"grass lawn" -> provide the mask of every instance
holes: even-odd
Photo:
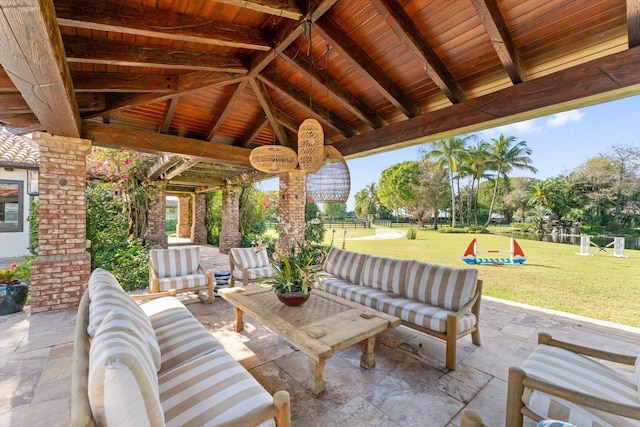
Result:
[[[478,265],[479,277],[484,281],[483,294],[504,299],[632,326],[640,328],[640,250],[625,250],[626,258],[616,258],[603,253],[593,256],[578,256],[579,246],[524,240],[517,240],[528,258],[524,265]],[[427,262],[461,268],[470,266],[464,263],[461,258],[466,248],[473,238],[478,238],[478,250],[509,250],[509,237],[490,234],[450,234],[438,233],[431,230],[418,230],[417,240],[409,240],[404,237],[390,240],[344,240],[345,249],[380,256],[421,260]],[[348,229],[346,238],[362,237],[363,233],[374,234],[374,228],[365,231]],[[343,244],[342,230],[337,229],[333,244],[340,248]],[[330,242],[332,231],[327,230],[326,242]]]

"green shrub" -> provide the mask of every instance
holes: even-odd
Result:
[[[176,232],[177,224],[177,219],[170,219],[166,220],[166,232],[169,233],[174,233]]]
[[[29,230],[31,249],[32,253],[35,253],[37,250],[39,242],[39,226],[38,222],[39,210],[38,200],[33,200],[30,205],[29,214],[27,218],[29,225]]]
[[[415,228],[411,227],[407,230],[406,238],[410,240],[415,240],[417,236],[417,231]]]

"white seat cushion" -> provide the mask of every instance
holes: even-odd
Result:
[[[177,248],[163,249],[154,249],[150,250],[150,263],[159,278],[191,275],[197,273],[200,259],[199,254],[199,247],[194,247]]]
[[[204,274],[190,274],[185,276],[158,278],[158,288],[159,292],[165,292],[171,289],[175,289],[179,291],[185,289],[191,289],[201,287],[206,287],[208,284],[208,277]]]

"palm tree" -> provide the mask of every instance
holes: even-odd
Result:
[[[355,210],[356,214],[360,216],[361,215],[365,217],[365,219],[370,219],[377,211],[378,202],[377,197],[377,185],[373,182],[369,185],[368,185],[357,193],[355,195],[355,203],[356,201]]]
[[[448,170],[449,174],[451,197],[451,209],[452,227],[456,227],[456,207],[455,182],[456,174],[459,170],[461,161],[466,155],[466,142],[470,136],[465,137],[452,137],[432,142],[434,148],[426,155],[428,159],[433,159],[438,167]]]
[[[468,175],[471,177],[471,184],[469,194],[468,209],[469,207],[469,222],[471,222],[471,211],[473,211],[474,223],[477,227],[478,223],[477,212],[477,202],[480,180],[484,177],[488,167],[489,153],[489,144],[482,140],[476,142],[476,145],[468,147],[467,151],[466,167]],[[476,189],[476,181],[478,185]]]
[[[537,169],[529,164],[533,161],[529,156],[533,152],[527,145],[526,141],[521,141],[517,142],[517,138],[513,136],[506,137],[501,133],[498,139],[492,139],[493,143],[490,148],[490,161],[491,169],[496,171],[494,186],[488,217],[484,226],[487,227],[490,223],[497,194],[499,183],[501,177],[508,178],[508,173],[515,169],[525,169],[536,173]]]

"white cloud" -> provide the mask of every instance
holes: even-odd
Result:
[[[546,121],[546,125],[550,127],[558,127],[563,126],[569,123],[576,122],[580,122],[584,116],[584,114],[578,110],[571,110],[569,111],[563,112],[556,114],[552,116]]]
[[[495,128],[486,130],[480,132],[481,135],[488,138],[497,138],[500,134],[504,134],[506,136],[526,134],[538,134],[542,132],[543,128],[537,124],[537,119],[528,120]]]

